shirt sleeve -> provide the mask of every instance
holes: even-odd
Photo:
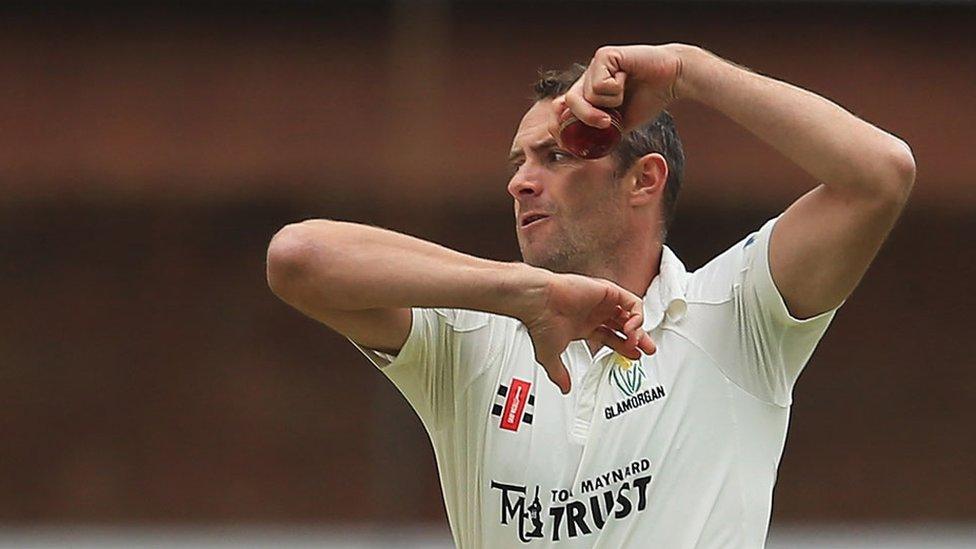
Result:
[[[700,283],[727,290],[728,300],[710,305],[719,312],[712,315],[710,333],[718,335],[713,338],[713,357],[729,379],[759,399],[780,406],[789,406],[792,401],[792,391],[797,379],[841,305],[806,319],[795,318],[789,311],[782,295],[773,280],[769,263],[769,241],[778,216],[701,268]]]
[[[439,430],[455,416],[455,396],[488,362],[492,341],[491,315],[480,311],[416,307],[411,309],[412,322],[408,337],[398,354],[394,355],[362,346],[350,339],[354,346],[360,351],[393,382],[419,416],[430,433]]]

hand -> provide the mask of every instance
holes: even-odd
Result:
[[[570,376],[560,356],[572,340],[593,339],[621,354],[635,360],[640,358],[640,353],[653,354],[657,348],[643,329],[643,303],[635,295],[607,280],[573,274],[552,273],[543,291],[520,313],[519,318],[527,327],[535,349],[536,360],[546,371],[549,378],[566,395],[571,389]]]
[[[549,130],[555,139],[559,140],[558,120],[563,111],[570,109],[579,120],[588,125],[603,128],[610,126],[610,116],[596,107],[614,107],[621,111],[624,132],[629,131],[654,118],[672,102],[678,98],[676,92],[682,72],[682,60],[679,54],[681,44],[661,45],[604,46],[598,49],[585,72],[566,93],[553,101],[555,112]]]

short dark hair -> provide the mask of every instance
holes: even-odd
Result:
[[[666,239],[668,229],[673,221],[684,168],[684,153],[674,120],[670,113],[665,110],[652,121],[634,129],[627,133],[612,153],[615,160],[618,173],[623,173],[633,165],[636,160],[647,154],[656,152],[665,158],[668,168],[668,175],[662,203],[664,227],[662,239]],[[539,70],[539,78],[534,85],[535,101],[553,99],[567,92],[570,88],[585,72],[587,66],[575,62],[570,68],[563,70]]]

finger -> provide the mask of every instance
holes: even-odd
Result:
[[[623,102],[626,78],[626,74],[621,68],[620,64],[619,53],[616,48],[605,47],[597,50],[585,73],[585,86],[583,90],[583,97],[593,105],[603,107],[619,107]]]
[[[635,350],[640,348],[643,322],[643,301],[632,293],[620,287],[614,287],[615,291],[608,294],[614,305],[611,319],[601,323],[622,333],[626,339],[628,345]]]
[[[553,139],[562,146],[560,135],[560,121],[562,120],[563,114],[567,109],[565,94],[554,99],[552,105],[552,114],[549,119],[548,126],[548,132]]]
[[[623,337],[625,342],[624,345],[628,350],[643,351],[647,352],[648,344],[644,342],[644,338],[650,339],[641,328],[638,322],[636,326],[626,325],[628,326],[608,326]]]
[[[654,354],[656,351],[656,346],[650,336],[645,332],[641,331],[641,335],[638,346],[642,350],[648,355]]]
[[[628,358],[635,360],[640,359],[640,354],[634,346],[628,344],[627,340],[622,337],[606,326],[600,326],[594,332],[595,338],[601,343],[612,349],[616,352]]]
[[[612,121],[610,115],[602,110],[594,106],[585,100],[579,90],[575,90],[571,89],[565,96],[566,103],[576,118],[585,124],[599,128],[605,128],[610,126]]]
[[[588,80],[587,85],[584,89],[584,98],[593,105],[603,107],[618,107],[623,103],[626,78],[626,73],[619,71],[614,72],[612,68],[605,66],[600,66],[596,75]]]
[[[625,321],[630,318],[632,314],[629,309],[625,308],[618,304],[619,305],[615,305],[615,311],[618,317],[623,319]]]
[[[548,377],[560,390],[564,395],[569,393],[571,389],[571,380],[568,371],[558,355],[540,362],[546,372]]]
[[[644,332],[641,330],[643,323],[643,314],[631,314],[623,326],[621,331],[628,336],[629,341],[633,338],[632,340],[635,346],[638,344],[639,335]]]
[[[643,304],[640,298],[628,291],[622,288],[618,288],[612,299],[618,304],[615,306],[627,313],[627,322],[636,322],[643,317]]]
[[[602,323],[619,332],[624,332],[625,325],[632,316],[630,312],[617,305],[614,310],[613,316],[612,316]]]
[[[630,321],[621,331],[622,335],[626,338],[626,346],[630,349],[638,350],[642,331],[640,329],[639,323],[635,328]]]

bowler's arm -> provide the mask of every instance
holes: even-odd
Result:
[[[306,315],[319,321],[363,346],[397,354],[410,334],[412,320],[411,307],[450,307],[487,311],[512,316],[519,314],[521,305],[533,291],[541,294],[547,280],[539,271],[523,264],[498,262],[470,256],[411,236],[372,226],[331,220],[311,220],[285,226],[273,238],[268,248],[267,275],[269,286],[280,298]]]
[[[795,86],[751,72],[695,46],[675,45],[683,63],[676,90],[677,97],[694,99],[721,112],[778,150],[822,183],[790,205],[777,222],[770,239],[769,261],[772,277],[793,316],[804,319],[838,306],[856,287],[906,204],[915,179],[915,162],[909,146],[900,139],[860,119],[829,100]]]
[[[413,316],[410,307],[439,307],[485,311],[518,319],[526,325],[538,361],[564,394],[570,391],[571,380],[560,356],[571,340],[591,338],[626,356],[654,353],[654,345],[643,329],[642,300],[608,280],[558,273],[521,263],[504,263],[471,256],[414,237],[371,226],[328,220],[313,220],[286,226],[274,236],[268,250],[267,276],[271,289],[283,300],[310,317],[315,318],[364,347],[398,354],[410,335]]]

